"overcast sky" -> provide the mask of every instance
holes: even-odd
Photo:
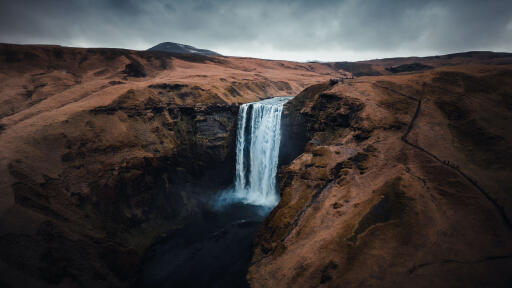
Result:
[[[313,60],[329,61],[358,60],[399,56],[426,56],[473,50],[487,50],[512,52],[512,0],[443,0],[348,0],[344,1],[326,0],[307,1],[303,0],[262,0],[254,1],[232,0],[191,0],[185,1],[155,0],[0,0],[0,42],[30,44],[56,44],[81,47],[115,47],[142,50],[166,41],[183,43],[212,50],[227,55],[304,61]]]

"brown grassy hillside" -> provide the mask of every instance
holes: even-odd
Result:
[[[363,77],[332,85],[325,84],[307,89],[286,105],[285,122],[302,122],[308,141],[304,152],[288,165],[282,167],[279,174],[281,201],[266,220],[260,232],[248,278],[253,287],[508,287],[512,284],[509,272],[512,262],[512,151],[512,108],[512,65],[494,65],[468,64],[469,59],[461,65],[445,66],[417,73],[392,76]]]
[[[231,184],[234,159],[234,142],[238,104],[273,96],[295,95],[307,86],[329,79],[332,70],[324,65],[252,59],[189,55],[115,49],[83,49],[54,46],[28,46],[0,44],[0,265],[3,275],[9,275],[0,284],[33,287],[52,284],[92,287],[127,285],[133,278],[145,249],[162,233],[183,225],[197,210],[196,198]]]

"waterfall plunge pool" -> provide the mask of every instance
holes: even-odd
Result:
[[[172,233],[149,250],[145,258],[142,270],[136,285],[138,287],[249,287],[245,278],[252,255],[252,243],[259,225],[270,211],[280,201],[276,185],[276,177],[281,136],[281,117],[284,104],[294,97],[276,97],[241,105],[237,121],[236,157],[234,183],[231,188],[221,192],[200,214],[196,219],[181,229]]]

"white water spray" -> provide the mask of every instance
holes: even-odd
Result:
[[[280,127],[283,105],[293,97],[277,97],[256,102],[241,105],[239,110],[236,149],[236,170],[234,190],[227,194],[223,195],[224,201],[229,200],[229,202],[241,202],[249,204],[275,207],[279,200],[276,187],[276,176],[281,135]]]

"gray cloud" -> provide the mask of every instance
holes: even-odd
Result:
[[[169,41],[185,43],[231,55],[301,60],[352,60],[395,56],[428,55],[473,50],[512,51],[512,1],[410,0],[365,1],[349,0],[344,1],[326,0],[307,1],[303,0],[291,1],[264,0],[256,1],[216,0],[200,0],[178,1],[156,0],[139,1],[133,0],[66,0],[26,0],[8,1],[0,0],[2,8],[0,12],[0,42],[55,44],[84,47],[118,47],[134,49],[145,49],[160,42]]]

